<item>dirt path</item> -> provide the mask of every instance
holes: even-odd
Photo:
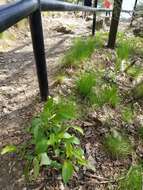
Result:
[[[32,115],[37,112],[41,108],[41,104],[39,100],[39,92],[33,53],[30,36],[30,32],[26,30],[26,33],[19,37],[14,41],[4,50],[0,52],[0,147],[10,143],[21,143],[26,138],[24,134],[24,127],[29,119],[31,119]],[[45,47],[46,56],[49,78],[51,84],[53,75],[56,71],[56,69],[60,61],[60,57],[62,57],[65,51],[68,48],[73,37],[89,34],[91,32],[87,27],[86,22],[82,19],[73,17],[73,15],[67,15],[67,14],[63,17],[55,16],[51,16],[47,18],[44,18],[44,25]],[[19,170],[19,174],[13,167],[13,164],[10,162],[11,158],[6,156],[0,159],[1,170],[0,173],[0,189],[5,190],[16,190],[25,189],[22,184],[21,176],[22,176],[21,170]],[[62,25],[67,26],[71,28],[73,32],[72,34],[66,34],[57,32],[53,29]],[[52,89],[49,90],[52,92]]]

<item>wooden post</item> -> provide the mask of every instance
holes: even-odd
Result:
[[[130,26],[131,28],[132,26],[132,24],[135,16],[135,12],[137,5],[138,0],[135,0],[135,2],[133,10],[134,11],[132,15]]]
[[[48,82],[47,75],[46,60],[45,56],[44,43],[43,33],[42,24],[41,14],[40,5],[40,0],[39,3],[39,9],[32,14],[29,18],[30,22],[31,33],[33,45],[34,54],[36,63],[37,73],[39,84],[41,99],[42,101],[46,101],[49,94]]]
[[[93,37],[95,35],[96,21],[96,12],[94,12],[93,15],[93,20],[92,33]],[[94,0],[94,2],[93,7],[96,8],[97,8],[98,0]]]
[[[120,16],[122,5],[123,0],[114,0],[114,5],[113,10],[111,23],[109,35],[108,43],[107,47],[113,49],[114,49],[115,45],[116,39],[118,28]]]

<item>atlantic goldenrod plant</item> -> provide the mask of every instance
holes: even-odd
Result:
[[[141,165],[133,165],[135,166],[131,166],[129,170],[122,178],[123,179],[119,181],[119,185],[118,190],[142,190],[143,184],[143,179],[142,181],[143,176],[142,174],[143,170]]]
[[[112,156],[116,158],[125,157],[126,157],[132,153],[132,147],[128,139],[120,133],[114,130],[114,131],[110,132],[112,133],[110,134],[105,137],[104,144],[105,147],[107,152]]]
[[[77,117],[76,112],[77,112],[75,103],[64,100],[60,100],[51,98],[50,97],[44,107],[44,109],[38,116],[33,119],[29,131],[31,135],[31,140],[27,144],[27,146],[25,150],[24,157],[28,163],[29,172],[33,170],[33,179],[36,179],[39,175],[40,171],[45,167],[48,169],[52,169],[60,171],[65,185],[70,179],[79,166],[87,165],[87,161],[86,161],[84,156],[84,152],[80,146],[80,141],[75,134],[79,132],[82,136],[84,131],[80,127],[69,124],[69,121],[74,119]],[[9,152],[15,151],[15,147],[11,146],[12,147],[8,147],[3,150],[2,154]]]

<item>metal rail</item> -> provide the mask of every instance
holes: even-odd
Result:
[[[37,69],[37,73],[39,84],[41,98],[44,102],[49,94],[48,84],[47,73],[45,56],[44,45],[43,32],[41,18],[41,11],[83,11],[95,13],[96,12],[112,12],[112,9],[95,8],[77,5],[78,4],[66,3],[61,1],[55,0],[17,0],[15,2],[0,6],[0,33],[12,26],[24,18],[29,16],[32,40],[33,44],[33,48],[36,64]],[[122,12],[131,12],[133,11],[122,10]]]

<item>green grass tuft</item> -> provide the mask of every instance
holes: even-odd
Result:
[[[131,155],[132,149],[132,148],[128,139],[120,134],[119,132],[115,131],[112,132],[112,133],[105,138],[104,145],[106,149],[111,155],[112,156],[116,158],[123,157],[127,157],[130,153]]]
[[[139,165],[135,165],[137,166],[131,166],[131,167],[123,179],[123,180],[120,181],[118,190],[142,190],[142,167]]]
[[[120,101],[120,98],[118,94],[118,90],[116,86],[112,85],[114,86],[107,85],[109,86],[104,86],[104,88],[101,87],[103,86],[98,85],[100,86],[95,86],[94,92],[90,95],[89,99],[91,103],[96,105],[97,106],[101,107],[105,104],[108,104],[109,106],[116,107],[116,105],[118,105]]]
[[[128,106],[128,107],[123,108],[121,112],[121,116],[123,121],[127,123],[132,123],[133,122],[134,114],[132,108]]]
[[[125,40],[124,40],[120,42],[118,48],[117,46],[117,50],[116,50],[118,58],[122,60],[128,60],[130,55],[134,52],[133,44],[131,43],[129,42],[131,41]]]
[[[103,40],[101,40],[98,36],[95,38],[91,37],[85,38],[87,39],[80,38],[76,39],[73,44],[72,46],[66,54],[62,60],[62,65],[65,67],[69,67],[73,66],[75,67],[79,66],[79,64],[83,61],[84,61],[89,58],[92,54],[94,52],[95,48],[98,48],[102,46],[103,44]]]
[[[86,98],[92,93],[92,90],[95,85],[96,81],[95,82],[95,77],[94,73],[85,73],[81,75],[81,76],[77,81],[76,85],[77,91],[78,93],[81,97]]]

